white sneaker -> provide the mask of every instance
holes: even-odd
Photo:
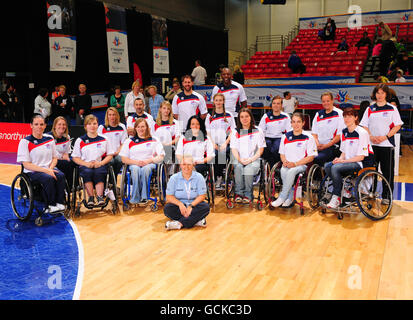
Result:
[[[48,213],[52,213],[57,212],[62,210],[58,207],[56,206],[49,205],[48,209],[49,209]]]
[[[194,226],[202,227],[206,227],[207,226],[205,217],[204,219],[201,220],[197,222]]]
[[[180,222],[178,221],[167,221],[165,225],[165,228],[168,230],[178,230],[182,228],[182,226]]]
[[[282,207],[289,207],[293,204],[294,200],[295,199],[287,199],[282,205]]]
[[[215,186],[216,189],[221,189],[222,183],[222,177],[220,176],[218,177],[217,178]]]
[[[285,200],[281,198],[276,199],[275,201],[271,202],[271,206],[275,208],[276,207],[277,207],[281,206],[284,202]]]
[[[340,197],[336,196],[338,195],[333,195],[330,201],[327,205],[328,209],[329,208],[335,209],[339,207],[340,203]]]
[[[57,203],[56,206],[57,207],[59,208],[59,211],[63,211],[67,208],[66,207],[64,204],[61,204]]]
[[[343,195],[344,198],[346,198],[350,199],[352,196],[351,192],[348,190],[344,190]]]

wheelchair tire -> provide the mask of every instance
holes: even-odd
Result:
[[[128,189],[127,182],[127,165],[123,165],[122,170],[121,180],[120,185],[120,196],[121,200],[125,203],[127,195],[127,187]]]
[[[167,169],[166,165],[163,163],[158,166],[157,175],[157,176],[158,198],[161,204],[164,206],[166,202],[166,189],[168,181]]]
[[[11,186],[11,199],[13,211],[17,218],[22,221],[27,221],[31,217],[34,207],[34,202],[33,197],[34,197],[32,184],[26,174],[18,174],[14,179]]]
[[[213,165],[209,165],[208,174],[206,184],[207,182],[207,194],[208,202],[210,205],[214,205],[215,203],[215,184],[214,173],[214,169]]]
[[[320,166],[316,164],[314,164],[310,169],[307,176],[306,186],[306,190],[307,200],[309,205],[312,210],[317,209],[319,206],[321,198],[320,197],[320,191],[321,183],[323,180],[324,176],[324,172]]]
[[[364,172],[357,178],[355,186],[356,192],[356,202],[361,212],[368,218],[374,221],[382,220],[388,216],[391,211],[393,202],[392,192],[389,183],[383,175],[377,171],[373,170],[368,170]],[[383,194],[386,195],[384,199],[382,198]],[[382,192],[387,188],[387,192]],[[385,199],[388,203],[384,204]]]
[[[233,165],[228,162],[226,167],[225,176],[225,197],[226,199],[230,199],[233,195],[234,191],[234,182],[235,184],[234,177],[234,169]]]
[[[279,167],[280,162],[277,162],[271,169],[268,181],[268,187],[267,185],[268,191],[268,199],[269,203],[277,199],[278,198],[282,188],[282,182]]]

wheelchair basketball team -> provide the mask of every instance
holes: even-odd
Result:
[[[308,193],[315,188],[316,203],[323,199],[325,209],[339,210],[348,199],[359,196],[360,192],[352,190],[344,183],[346,177],[368,168],[380,175],[382,183],[380,194],[373,195],[386,207],[391,202],[394,180],[394,159],[395,135],[403,124],[397,108],[388,102],[390,95],[388,85],[380,84],[374,88],[371,98],[374,102],[363,111],[360,118],[357,110],[349,107],[342,110],[334,106],[334,96],[328,92],[321,95],[323,109],[317,112],[312,122],[311,131],[304,130],[306,119],[302,113],[294,112],[292,116],[282,111],[282,98],[278,95],[271,100],[271,110],[265,113],[257,127],[251,110],[244,107],[239,111],[237,119],[225,109],[225,97],[221,92],[213,96],[213,110],[205,119],[194,112],[186,124],[186,130],[182,130],[182,124],[175,118],[171,104],[165,100],[161,105],[156,119],[143,111],[144,101],[138,97],[135,101],[136,113],[129,115],[124,126],[115,107],[108,108],[105,117],[105,124],[99,126],[97,117],[89,114],[84,121],[85,134],[76,140],[72,151],[68,125],[65,118],[59,116],[54,120],[51,132],[44,133],[46,127],[45,118],[36,114],[31,121],[32,134],[20,141],[16,162],[22,163],[22,173],[26,174],[32,183],[41,185],[45,206],[44,213],[58,214],[68,209],[67,193],[76,198],[83,187],[83,203],[88,209],[103,208],[120,193],[122,198],[131,207],[145,207],[148,203],[153,189],[158,188],[160,198],[164,199],[164,214],[170,219],[165,226],[167,230],[204,226],[215,195],[223,189],[228,201],[232,198],[230,209],[235,204],[253,205],[254,187],[259,185],[270,208],[289,208],[293,206],[298,195],[297,175],[304,175],[307,184],[304,190]],[[309,175],[309,168],[316,166],[320,169],[318,175]],[[126,172],[128,176],[123,175],[120,188],[116,188],[118,174]],[[320,191],[325,186],[329,197],[320,197]],[[274,188],[277,176],[279,189]],[[109,184],[113,193],[107,191]]]

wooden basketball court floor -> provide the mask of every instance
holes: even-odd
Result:
[[[334,214],[323,215],[318,211],[313,212],[307,208],[304,216],[299,215],[299,208],[256,211],[247,207],[239,207],[228,211],[222,198],[218,198],[214,211],[207,217],[207,228],[195,228],[190,230],[166,231],[164,226],[167,219],[162,212],[162,208],[156,213],[142,209],[121,213],[115,216],[108,212],[98,213],[83,213],[81,217],[73,220],[81,237],[84,256],[83,280],[79,299],[142,299],[149,300],[166,299],[200,300],[223,299],[271,300],[284,299],[413,299],[413,202],[395,201],[391,215],[382,221],[372,222],[361,214],[346,216],[340,222]],[[413,183],[412,167],[413,163],[413,152],[404,145],[400,165],[400,173],[395,181]],[[0,182],[9,186],[21,167],[13,165],[0,165]]]

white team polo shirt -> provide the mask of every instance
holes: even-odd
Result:
[[[206,157],[215,157],[215,153],[213,145],[211,141],[208,137],[203,141],[197,140],[187,140],[183,135],[177,144],[176,155],[184,156],[185,155],[191,155],[194,161],[202,161]]]
[[[238,152],[241,159],[247,159],[253,157],[259,148],[265,148],[266,146],[265,137],[263,131],[258,127],[253,128],[255,129],[249,130],[240,130],[242,131],[234,130],[232,133],[230,147],[232,149],[236,149]]]
[[[286,113],[282,112],[278,116],[274,115],[272,110],[264,115],[261,119],[259,124],[259,128],[264,132],[265,137],[272,138],[281,138],[283,134],[291,130],[292,130],[291,125],[291,120],[290,116]]]
[[[330,113],[326,113],[324,109],[317,112],[313,120],[312,127],[312,133],[316,134],[318,138],[319,144],[327,144],[346,127],[344,122],[343,115],[343,111],[335,107]]]
[[[155,122],[153,125],[152,131],[154,136],[158,138],[161,142],[163,144],[170,144],[173,140],[181,135],[181,132],[178,121],[174,120],[172,125],[168,121],[164,122],[163,120],[161,125],[159,125]]]
[[[98,128],[98,134],[105,136],[108,140],[109,142],[112,146],[113,150],[117,151],[118,149],[128,137],[126,127],[124,124],[120,123],[115,127],[100,125]]]
[[[96,138],[91,138],[86,134],[77,139],[74,146],[72,156],[74,158],[81,158],[84,162],[101,161],[108,155],[113,155],[117,150],[114,149],[105,136],[98,134]]]
[[[360,125],[368,128],[372,136],[383,136],[387,135],[392,128],[399,125],[404,124],[396,107],[388,103],[380,108],[376,103],[368,107],[365,111],[362,119]],[[384,140],[381,144],[371,144],[373,145],[385,147],[391,147],[395,146],[394,136],[389,139]]]
[[[288,162],[297,162],[303,159],[308,156],[318,156],[317,148],[314,137],[308,132],[303,131],[300,135],[294,135],[292,130],[282,136],[279,149],[279,154],[283,154]]]
[[[69,135],[66,137],[62,136],[61,138],[54,138],[53,133],[51,132],[46,133],[48,134],[44,134],[50,136],[54,139],[56,147],[57,157],[60,161],[62,159],[64,154],[70,154],[71,152],[71,139]]]
[[[225,115],[222,113],[220,114],[216,113],[212,117],[209,112],[205,120],[205,126],[208,134],[216,144],[220,145],[224,143],[233,130],[234,131],[236,127],[234,117],[230,112],[226,112]]]
[[[230,85],[226,87],[223,83],[216,85],[213,89],[211,99],[212,100],[215,94],[220,93],[224,94],[225,98],[225,109],[236,117],[239,115],[236,111],[236,107],[242,102],[247,101],[247,97],[246,96],[245,91],[242,85],[232,80]]]
[[[58,157],[56,150],[56,146],[53,137],[47,135],[43,135],[42,139],[37,139],[32,135],[24,138],[19,143],[17,154],[17,162],[21,163],[24,162],[30,162],[34,164],[43,168],[49,168],[50,165],[53,159]],[[30,170],[24,169],[24,172],[33,172]]]
[[[185,132],[187,127],[187,123],[190,117],[194,115],[202,115],[208,112],[205,100],[203,96],[196,92],[192,90],[192,94],[187,96],[183,91],[175,96],[172,103],[172,109],[174,114],[178,115],[178,119],[179,125],[181,129],[181,132]]]
[[[164,149],[162,144],[156,137],[152,137],[147,139],[142,139],[138,137],[134,137],[132,138],[128,138],[124,143],[119,154],[121,157],[125,157],[134,160],[139,160],[143,161],[153,157],[158,156],[165,155]]]
[[[345,154],[345,160],[350,159],[356,156],[360,156],[362,155],[366,157],[373,153],[370,146],[370,141],[368,132],[364,128],[357,126],[353,132],[349,132],[348,128],[345,128],[342,132],[340,136],[341,141],[340,150],[342,152]],[[363,168],[363,162],[358,162],[361,168]]]

